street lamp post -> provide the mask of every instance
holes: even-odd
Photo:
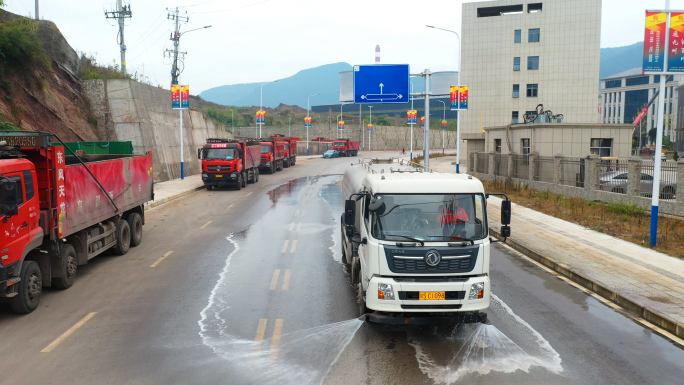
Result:
[[[318,93],[308,96],[307,101],[307,118],[309,117],[310,105],[310,97],[320,95],[320,93]],[[307,157],[309,154],[309,127],[307,124]]]
[[[412,157],[413,149],[413,123],[410,123],[410,131],[411,129],[410,138],[410,161],[414,160],[413,159]],[[414,98],[413,94],[414,92],[413,88],[413,84],[411,80],[408,81],[410,81],[411,91],[411,111],[415,110],[414,109],[414,105],[413,104]],[[413,120],[410,121],[413,122]]]
[[[273,81],[263,82],[261,85],[260,90],[261,88],[260,96],[261,94],[260,101],[260,109],[259,111],[263,110],[263,87],[265,84],[277,82],[279,80],[275,80]],[[262,123],[259,123],[259,136],[257,137],[261,138],[262,132],[261,127],[262,129]]]
[[[457,32],[450,30],[427,25],[427,27],[453,33],[458,37],[459,48],[458,49],[458,66],[457,85],[460,86],[461,64],[461,40],[460,36]],[[459,110],[457,117],[457,139],[456,158],[457,156],[456,163],[456,173],[460,172],[460,126],[460,118],[461,118],[460,114],[461,110]]]
[[[443,155],[445,152],[445,130],[443,127],[442,131],[443,143]],[[438,100],[436,101],[439,102],[443,104],[443,121],[446,120],[445,115],[445,108],[446,104],[444,101]]]
[[[374,106],[369,106],[369,124],[373,125],[372,124],[372,107]],[[372,131],[369,131],[369,144],[368,151],[371,151],[371,137]]]

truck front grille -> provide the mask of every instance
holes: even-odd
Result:
[[[473,270],[476,263],[480,245],[457,247],[417,247],[405,248],[390,246],[384,246],[387,261],[389,269],[395,273],[420,274],[442,274],[467,273]],[[432,250],[439,252],[442,258],[439,264],[435,266],[429,266],[425,261],[426,253]]]

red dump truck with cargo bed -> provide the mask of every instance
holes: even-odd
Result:
[[[253,140],[238,140],[209,138],[204,146],[198,150],[198,157],[201,161],[202,167],[202,179],[208,190],[218,186],[229,185],[233,185],[239,190],[247,185],[247,183],[256,183],[259,178],[259,167],[261,162],[260,147],[260,143]]]
[[[357,156],[359,148],[359,142],[354,142],[347,139],[336,139],[333,143],[333,149],[339,152],[341,156]]]
[[[111,248],[115,254],[123,255],[132,247],[141,243],[144,220],[144,204],[153,199],[152,152],[142,156],[122,155],[95,155],[65,156],[65,149],[62,142],[53,142],[54,133],[10,131],[0,133],[0,297],[9,297],[12,308],[19,313],[29,313],[37,308],[43,287],[69,288],[75,281],[77,266],[86,264],[88,260]]]
[[[276,139],[285,143],[284,150],[285,151],[284,158],[284,167],[286,168],[295,165],[296,161],[297,149],[297,143],[299,140],[299,138],[291,137],[286,137],[281,134],[275,134],[271,135],[271,139]]]
[[[285,143],[275,138],[270,138],[266,139],[260,139],[261,149],[261,163],[260,168],[271,174],[283,170],[285,154]]]

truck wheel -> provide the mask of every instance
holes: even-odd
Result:
[[[26,314],[32,312],[38,307],[40,298],[42,291],[42,283],[41,272],[38,264],[33,261],[24,261],[21,269],[20,278],[21,280],[15,285],[18,285],[18,294],[11,298],[11,308],[17,313]]]
[[[254,170],[255,179],[255,183],[259,181],[259,170],[260,169],[256,168]]]
[[[242,174],[238,174],[238,180],[236,182],[236,188],[238,191],[242,189]]]
[[[275,163],[276,162],[273,162],[270,168],[270,174],[274,174],[276,172]]]
[[[117,240],[116,244],[113,249],[114,253],[118,255],[125,255],[128,251],[130,247],[131,239],[131,233],[129,225],[126,220],[120,219],[117,223],[116,236],[117,234]]]
[[[61,249],[60,264],[59,269],[56,276],[52,278],[52,285],[57,288],[62,290],[70,288],[73,284],[75,280],[77,271],[77,263],[75,250],[72,245],[67,244],[63,244]]]
[[[131,234],[131,239],[130,243],[132,247],[138,246],[142,242],[143,232],[143,228],[142,219],[140,214],[134,212],[127,216],[127,222],[128,222]]]
[[[247,185],[247,179],[245,173],[242,173],[241,176],[241,183],[243,188],[245,188]]]
[[[359,317],[363,316],[369,312],[369,309],[366,307],[366,303],[362,287],[362,283],[360,281],[357,285],[357,298]]]

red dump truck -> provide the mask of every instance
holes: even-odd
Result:
[[[275,138],[270,138],[266,139],[260,139],[261,149],[261,161],[260,168],[271,174],[283,170],[285,154],[285,143]]]
[[[353,142],[348,139],[336,139],[333,143],[333,149],[339,152],[341,156],[357,156],[359,148],[359,142]]]
[[[86,264],[90,259],[110,249],[117,255],[127,254],[129,247],[141,244],[144,219],[144,204],[153,199],[152,152],[142,156],[122,155],[94,155],[66,156],[63,144],[54,134],[38,132],[2,131],[0,135],[0,297],[9,297],[12,308],[19,313],[29,313],[37,308],[43,287],[69,288],[74,283],[78,266]]]
[[[286,137],[281,134],[275,134],[271,135],[271,139],[276,139],[285,143],[284,150],[285,151],[284,158],[284,167],[286,168],[295,165],[296,161],[297,149],[297,143],[299,140],[299,138],[291,137]]]
[[[256,183],[259,178],[259,167],[261,162],[260,149],[260,143],[253,140],[238,140],[209,138],[204,146],[198,150],[198,157],[201,161],[202,167],[202,179],[207,189],[227,185],[233,185],[239,190],[246,186],[247,183]]]

